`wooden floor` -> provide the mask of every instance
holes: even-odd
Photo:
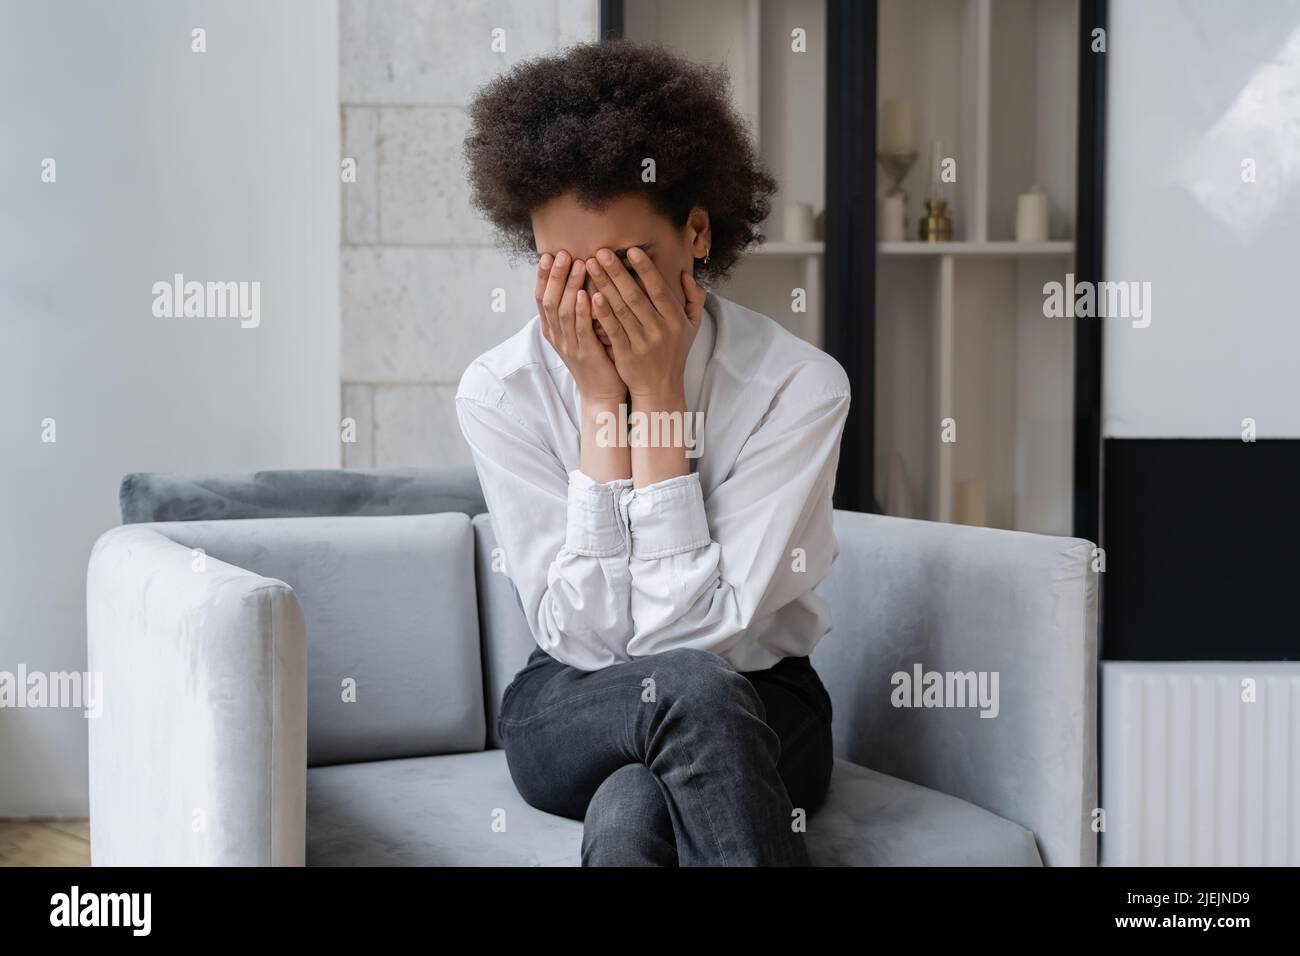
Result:
[[[0,866],[90,866],[89,824],[87,820],[0,820]]]

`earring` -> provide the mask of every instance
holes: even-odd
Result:
[[[703,260],[703,264],[707,265],[710,260],[710,256],[709,253],[710,249],[706,247],[706,254]]]

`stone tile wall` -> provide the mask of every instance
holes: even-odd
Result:
[[[434,467],[471,462],[454,415],[453,395],[467,362],[520,327],[535,312],[527,263],[511,266],[492,244],[490,229],[470,207],[460,149],[468,121],[465,108],[476,88],[517,61],[598,36],[597,0],[340,0],[342,155],[356,159],[356,182],[342,184],[343,230],[341,249],[341,379],[343,415],[356,421],[355,442],[342,444],[344,468]],[[506,312],[492,312],[493,290],[505,289]],[[496,29],[504,30],[505,52],[492,50]]]

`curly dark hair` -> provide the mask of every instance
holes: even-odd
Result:
[[[612,198],[639,192],[680,229],[696,204],[708,211],[712,230],[708,264],[696,259],[697,274],[705,280],[725,277],[746,248],[765,239],[758,227],[766,219],[777,184],[759,160],[742,118],[735,112],[728,95],[730,81],[724,66],[694,64],[658,45],[619,39],[573,45],[556,54],[524,60],[480,88],[469,107],[471,126],[463,146],[473,203],[491,222],[502,245],[513,255],[536,255],[530,211],[557,195],[571,191],[587,206],[599,209]],[[656,182],[642,182],[642,162],[654,159]]]

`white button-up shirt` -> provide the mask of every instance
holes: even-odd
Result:
[[[832,490],[850,393],[847,375],[836,360],[766,317],[709,291],[685,369],[686,406],[700,421],[691,473],[635,489],[628,478],[599,484],[580,471],[580,395],[567,366],[542,335],[539,318],[473,362],[462,376],[455,401],[460,426],[471,449],[498,542],[536,643],[559,661],[586,671],[684,646],[713,651],[739,671],[767,669],[784,657],[806,655],[830,628],[829,607],[814,591],[839,553],[833,530]]]

